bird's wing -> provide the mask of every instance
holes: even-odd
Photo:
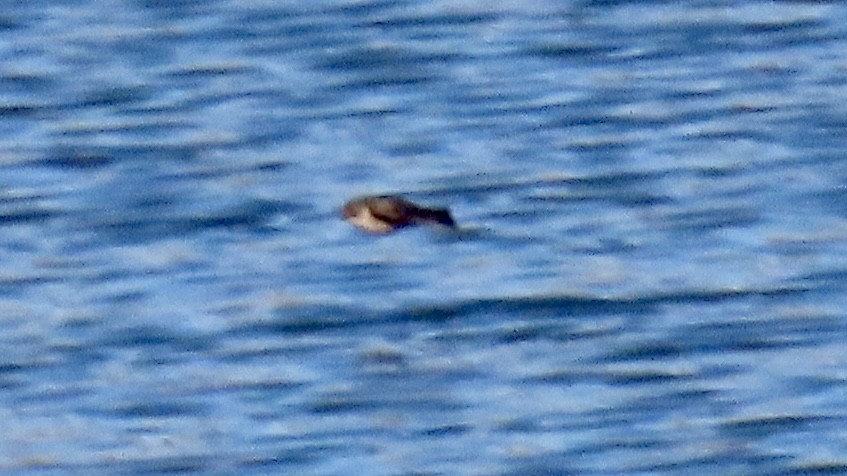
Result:
[[[372,215],[376,218],[387,222],[394,225],[400,225],[408,223],[410,212],[409,207],[399,200],[380,199],[376,199],[368,205]]]

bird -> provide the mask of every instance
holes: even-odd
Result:
[[[456,225],[448,209],[430,208],[422,207],[396,195],[385,195],[381,196],[367,196],[355,198],[347,202],[342,209],[342,215],[344,219],[353,225],[363,230],[376,234],[385,234],[393,232],[405,227],[422,224],[431,225],[438,225],[452,228]]]

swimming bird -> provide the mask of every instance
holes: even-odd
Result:
[[[404,227],[422,224],[454,227],[455,223],[448,209],[426,208],[415,204],[399,196],[366,196],[347,201],[342,210],[342,216],[350,223],[359,228],[372,233],[384,234],[392,232]]]

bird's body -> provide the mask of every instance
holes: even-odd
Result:
[[[350,223],[368,232],[382,234],[391,232],[404,227],[422,224],[440,225],[454,228],[455,223],[447,209],[432,209],[419,206],[401,197],[393,196],[370,196],[354,199],[346,203],[342,210],[343,217]]]

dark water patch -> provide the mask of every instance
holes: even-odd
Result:
[[[847,186],[842,185],[823,191],[817,191],[807,194],[803,199],[808,202],[816,202],[832,213],[842,217],[847,216]]]
[[[500,420],[493,428],[494,432],[513,433],[528,433],[545,431],[545,429],[541,423],[535,418],[511,418],[504,420]]]
[[[576,128],[598,126],[605,126],[608,121],[607,117],[598,112],[586,113],[582,113],[578,111],[573,111],[560,115],[554,115],[548,119],[541,121],[538,127],[541,129],[551,129],[555,130]]]
[[[172,418],[199,417],[207,415],[208,412],[205,405],[191,402],[181,402],[161,400],[156,402],[154,397],[141,402],[124,404],[108,409],[106,413],[119,418],[139,419],[154,418]]]
[[[374,400],[363,400],[351,398],[335,398],[331,399],[324,399],[309,406],[309,410],[314,413],[323,414],[355,413],[363,413],[369,411],[373,411],[380,407],[379,403]]]
[[[777,435],[783,435],[787,433],[817,433],[824,426],[843,424],[845,418],[822,415],[776,415],[733,420],[720,424],[720,429],[731,438],[762,439]]]
[[[424,192],[416,192],[417,195],[439,197],[463,196],[468,200],[481,199],[491,194],[501,192],[517,192],[527,189],[534,189],[541,185],[555,186],[578,182],[580,178],[545,179],[537,178],[517,179],[512,175],[503,174],[493,175],[459,175],[444,179],[445,186],[431,189]]]
[[[615,8],[625,6],[638,6],[663,5],[666,3],[659,0],[583,0],[578,4],[584,8],[596,9]]]
[[[616,371],[592,370],[584,370],[574,368],[555,371],[532,377],[524,381],[528,383],[534,383],[564,385],[599,382],[611,385],[664,385],[674,382],[683,382],[692,380],[695,376],[650,370]]]
[[[32,289],[37,286],[65,281],[65,278],[56,276],[42,275],[38,276],[8,276],[0,277],[0,294],[11,294],[19,292],[23,290]]]
[[[815,122],[815,133],[828,135],[831,134],[837,134],[838,143],[844,143],[843,138],[841,135],[847,127],[847,119],[839,116],[830,114],[823,108],[814,108],[808,112],[810,114]]]
[[[261,228],[278,213],[288,209],[283,203],[269,200],[254,200],[235,207],[195,214],[175,213],[170,209],[171,199],[166,196],[148,196],[145,201],[132,204],[123,215],[108,218],[104,217],[86,222],[86,228],[103,234],[113,241],[121,243],[134,243],[164,239],[176,236],[186,236],[201,232],[220,228],[234,230],[257,230]]]
[[[59,212],[42,208],[35,207],[34,208],[9,210],[4,210],[0,207],[0,226],[34,222],[44,222],[60,214]]]
[[[572,184],[577,185],[591,189],[610,189],[617,190],[623,187],[641,186],[649,184],[655,181],[665,179],[671,176],[675,172],[667,170],[661,171],[626,171],[611,173],[598,174],[559,180],[558,182],[562,184]],[[554,185],[557,181],[546,181],[543,183]]]
[[[16,376],[7,376],[0,374],[0,390],[8,391],[10,392],[17,391],[21,391],[27,388],[28,384],[23,378]]]
[[[611,428],[623,425],[632,425],[632,419],[626,415],[613,408],[604,408],[602,409],[589,410],[578,412],[556,412],[544,413],[537,416],[534,423],[535,431],[551,433],[551,432],[564,430],[571,431],[585,431],[596,430],[602,428]]]
[[[5,31],[9,31],[24,28],[26,25],[18,21],[15,18],[5,15],[0,16],[0,30]]]
[[[252,172],[277,172],[290,166],[290,162],[280,161],[261,162],[254,164],[222,164],[215,166],[191,165],[169,172],[159,173],[150,180],[159,183],[166,183],[173,184],[175,189],[179,189],[194,181],[205,181],[219,179],[226,179],[232,176]],[[129,204],[144,208],[153,205],[168,205],[180,203],[179,196],[175,194],[170,194],[161,189],[142,197]],[[275,206],[279,211],[305,211],[309,209],[293,201],[255,199],[245,201],[246,204],[254,204],[269,207]]]
[[[35,365],[34,363],[26,364],[10,362],[2,362],[0,365],[0,375],[4,375],[15,374],[29,371],[36,368],[40,368],[40,365]]]
[[[726,92],[719,89],[673,89],[662,94],[661,97],[665,100],[674,103],[684,102],[690,100],[697,100],[699,101],[711,99],[720,99]],[[742,108],[737,112],[754,112],[743,108]]]
[[[391,476],[442,476],[446,473],[444,471],[432,470],[434,471],[420,470],[408,470],[406,471],[399,471]]]
[[[241,150],[248,148],[268,148],[280,144],[289,142],[300,136],[300,131],[295,127],[281,126],[269,118],[256,117],[248,127],[249,130],[243,133],[241,137],[242,142],[239,144],[233,144],[233,149]]]
[[[58,81],[52,76],[29,72],[9,71],[0,74],[0,84],[12,89],[32,93],[42,93],[50,90],[58,86]]]
[[[358,452],[371,453],[373,449],[371,441],[368,437],[378,436],[379,432],[372,427],[366,426],[336,430],[323,431],[319,424],[314,427],[291,434],[273,434],[256,438],[251,442],[254,448],[262,448],[261,452],[271,458],[281,457],[286,461],[292,462],[297,461],[310,462],[320,460],[327,461],[327,455],[352,455]],[[324,417],[318,416],[315,421],[321,421]]]
[[[496,342],[503,344],[509,344],[533,341],[544,339],[549,337],[558,327],[550,325],[542,326],[530,326],[525,325],[499,331],[495,337]]]
[[[710,323],[695,326],[687,330],[693,335],[697,335],[711,339],[722,348],[728,350],[750,351],[773,348],[785,348],[825,344],[828,340],[844,333],[847,329],[847,324],[836,318],[808,316],[803,317],[756,320],[747,320],[741,319],[732,322]]]
[[[548,453],[529,457],[519,457],[511,458],[508,464],[509,468],[497,473],[498,476],[563,476],[592,474],[572,462],[576,456],[568,453]]]
[[[751,226],[759,222],[761,218],[757,209],[750,207],[711,207],[707,209],[692,211],[676,211],[663,214],[655,219],[656,225],[663,229],[681,232],[706,232],[728,228],[745,227]]]
[[[96,169],[110,165],[115,162],[115,158],[107,155],[80,153],[61,153],[49,156],[32,162],[34,165],[39,166],[53,167],[61,169],[80,170]]]
[[[598,140],[592,139],[585,141],[575,141],[571,142],[566,146],[566,150],[576,153],[590,153],[594,154],[605,153],[614,153],[621,152],[631,147],[631,144],[620,140]]]
[[[775,474],[776,469],[782,465],[791,461],[792,457],[785,455],[761,455],[745,449],[732,448],[719,450],[707,456],[684,457],[682,461],[677,459],[667,462],[641,464],[631,470],[637,470],[640,474],[644,472],[678,474],[684,473],[689,474],[713,474],[714,470],[719,467],[728,474]]]
[[[802,286],[788,286],[782,287],[755,289],[727,289],[705,290],[682,290],[669,293],[659,293],[641,298],[639,301],[654,304],[685,304],[708,303],[717,303],[743,299],[795,298],[808,292],[809,288]]]
[[[745,32],[754,34],[771,33],[794,33],[796,29],[803,35],[808,34],[809,30],[813,30],[824,26],[820,21],[809,19],[797,19],[786,21],[756,21],[746,22],[740,25],[741,30]]]
[[[711,179],[719,179],[740,177],[750,172],[747,168],[739,165],[730,165],[728,166],[706,166],[695,169],[694,173],[699,176]]]
[[[255,227],[263,224],[266,222],[283,208],[282,204],[278,202],[266,200],[254,200],[239,207],[231,210],[224,210],[215,214],[211,214],[207,216],[200,216],[189,219],[187,223],[189,229],[202,229],[222,227],[226,228],[239,227]]]
[[[550,213],[549,205],[556,202],[550,201],[547,208],[528,205],[520,208],[514,207],[507,210],[483,214],[483,219],[494,219],[501,223],[505,224],[520,225],[520,224],[528,226],[533,223],[537,223],[541,222],[549,217]]]
[[[774,476],[804,476],[827,475],[847,475],[847,462],[836,461],[805,464],[793,464],[790,470],[774,472]]]
[[[253,117],[257,117],[257,121],[263,121],[262,116],[273,116],[270,112],[264,111],[258,106],[270,104],[279,107],[314,106],[318,98],[311,96],[304,97],[293,95],[288,91],[277,88],[252,85],[241,88],[209,88],[178,96],[171,101],[151,104],[146,102],[138,105],[128,105],[121,109],[121,113],[130,114],[141,118],[152,116],[151,122],[162,121],[161,116],[169,114],[185,118],[191,116],[187,113],[196,112],[201,116],[194,116],[195,121],[185,120],[175,120],[173,124],[194,124],[197,118],[208,113],[206,109],[217,108],[227,105],[241,113],[240,108],[250,108]],[[189,88],[196,87],[196,82],[179,75],[171,77],[166,75],[163,79],[174,83],[173,88]],[[275,119],[274,126],[287,131],[289,122]],[[290,117],[300,117],[299,112],[292,112]]]
[[[630,189],[612,190],[597,190],[587,189],[583,190],[575,186],[573,190],[563,194],[545,193],[541,196],[528,198],[528,200],[542,203],[570,203],[579,204],[589,202],[605,202],[617,205],[636,208],[641,207],[651,207],[661,205],[670,205],[676,202],[671,197],[647,191],[642,191]]]
[[[366,349],[359,353],[358,359],[360,363],[366,366],[391,367],[405,367],[409,362],[408,356],[399,349],[384,347],[375,347]]]
[[[42,476],[76,474],[136,474],[141,475],[214,473],[220,470],[219,462],[211,462],[215,458],[211,455],[193,456],[182,455],[177,457],[159,458],[154,457],[146,458],[135,458],[122,456],[120,457],[103,457],[104,463],[73,463],[68,460],[59,462],[36,460],[17,465],[13,468],[14,474],[22,475]],[[5,466],[4,470],[13,470]]]
[[[95,302],[117,305],[128,305],[134,303],[143,303],[150,295],[149,291],[136,290],[134,291],[121,291],[107,294],[97,298]],[[145,275],[148,277],[155,273],[146,273]],[[163,270],[161,274],[166,274]]]
[[[153,90],[146,86],[128,86],[126,87],[108,87],[91,91],[86,94],[75,102],[67,106],[74,109],[81,108],[112,106],[121,106],[135,103],[139,103],[148,99]]]
[[[218,351],[215,356],[220,362],[233,364],[245,364],[257,360],[277,358],[281,356],[289,355],[296,352],[287,347],[278,347],[266,346],[261,348],[255,349],[250,348],[244,349],[239,348],[222,351]],[[222,338],[232,338],[255,337],[261,335],[266,335],[265,326],[260,326],[255,325],[243,325],[227,330],[222,336]],[[297,352],[302,353],[309,353],[319,351],[318,344],[312,347],[298,348]]]
[[[603,239],[598,241],[597,245],[593,246],[587,246],[583,247],[577,246],[573,247],[573,252],[583,253],[589,255],[625,255],[636,251],[641,248],[636,244],[621,240],[611,239]]]
[[[256,69],[242,64],[232,63],[219,63],[217,64],[197,64],[179,67],[166,73],[165,77],[174,78],[183,78],[195,80],[200,80],[230,76],[249,76],[258,73]]]
[[[599,361],[604,362],[645,361],[654,361],[674,359],[685,353],[694,351],[686,346],[673,341],[660,341],[658,342],[648,342],[631,345],[608,354]]]
[[[445,400],[442,396],[411,395],[407,398],[391,398],[384,396],[377,396],[369,398],[351,396],[324,397],[309,406],[309,411],[316,414],[344,414],[348,413],[365,414],[372,412],[389,410],[423,412],[448,412],[466,409],[466,405]]]
[[[298,17],[293,17],[289,20],[284,18],[286,13],[282,13],[279,19],[263,25],[253,17],[248,19],[252,24],[250,29],[263,28],[264,32],[259,33],[259,38],[255,41],[242,46],[244,53],[250,56],[265,56],[280,57],[284,55],[293,55],[305,62],[309,60],[301,55],[310,53],[319,57],[325,54],[327,49],[334,48],[347,37],[344,30],[337,23],[330,21],[303,21]],[[305,93],[311,93],[311,91],[301,90]]]
[[[558,342],[571,343],[586,340],[598,339],[615,336],[622,330],[616,326],[608,326],[582,325],[584,321],[573,320],[567,321],[560,319],[554,321],[524,322],[521,316],[515,316],[522,319],[518,322],[506,322],[505,326],[484,333],[480,333],[479,337],[485,337],[498,344],[508,344],[539,341],[540,342]]]
[[[438,77],[431,74],[414,71],[398,71],[385,74],[367,74],[355,76],[347,76],[348,79],[343,82],[331,84],[328,89],[336,91],[341,90],[356,90],[389,87],[399,87],[420,86],[433,81],[436,81]],[[346,117],[382,117],[398,113],[399,111],[395,109],[385,109],[375,110],[368,109],[360,111],[353,111],[343,115]]]
[[[561,318],[581,316],[612,314],[642,314],[650,312],[652,307],[633,300],[598,299],[585,297],[567,296],[540,296],[540,297],[485,299],[456,303],[457,304],[415,308],[399,312],[393,320],[411,322],[428,322],[435,323],[464,318],[494,315],[519,315],[523,318]]]
[[[771,142],[775,139],[773,135],[770,131],[762,131],[750,128],[749,129],[730,128],[732,129],[720,130],[697,131],[686,135],[686,140],[699,140],[711,143],[715,141],[727,141],[746,140],[765,143]]]
[[[601,358],[599,362],[655,361],[670,360],[697,354],[708,354],[738,352],[753,352],[815,346],[824,344],[844,333],[846,325],[837,320],[828,318],[798,318],[790,319],[746,320],[685,326],[665,339],[642,341],[619,348]]]
[[[341,53],[335,53],[320,60],[316,65],[317,69],[336,71],[353,71],[386,69],[400,73],[405,68],[411,68],[415,70],[420,70],[426,66],[454,62],[461,58],[457,53],[425,53],[403,48],[387,47],[376,48],[370,47],[358,47],[349,49]]]
[[[23,392],[29,387],[34,375],[41,371],[48,371],[56,365],[46,361],[27,358],[21,358],[19,362],[5,361],[0,362],[0,388],[12,391],[19,391]]]
[[[745,23],[730,23],[714,20],[671,22],[654,22],[650,24],[636,23],[631,28],[621,28],[628,38],[638,40],[648,34],[659,40],[651,43],[652,48],[641,50],[637,56],[629,55],[622,58],[630,61],[635,58],[642,60],[662,60],[683,57],[690,57],[699,53],[720,51],[724,55],[731,53],[740,54],[766,51],[770,48],[789,48],[804,45],[816,45],[841,39],[838,34],[815,20],[800,19],[793,21],[753,21]]]
[[[440,438],[461,435],[473,430],[473,426],[466,424],[451,424],[449,425],[444,425],[426,429],[419,432],[419,436],[426,438]]]
[[[770,47],[789,47],[810,44],[818,44],[829,41],[839,39],[839,34],[827,28],[825,24],[816,19],[806,18],[784,20],[755,20],[732,23],[713,21],[705,21],[659,28],[659,34],[664,34],[668,37],[687,41],[687,43],[672,45],[678,47],[685,47],[687,51],[715,51],[720,45],[724,48],[723,52],[732,51],[741,53],[758,51]]]
[[[63,213],[56,209],[50,208],[40,203],[45,200],[51,200],[56,197],[44,194],[16,194],[10,190],[0,196],[0,225],[10,225],[23,224],[33,222],[43,222],[55,217],[59,216]]]
[[[79,282],[89,284],[98,284],[111,283],[122,280],[137,277],[135,272],[125,269],[99,269],[95,271],[86,273],[78,273],[75,277]],[[76,268],[81,269],[85,267],[85,264],[81,264]],[[100,322],[98,321],[88,321],[91,322]],[[81,323],[86,324],[83,320]],[[108,296],[106,300],[110,299]]]
[[[266,332],[271,332],[275,334],[306,334],[326,332],[374,325],[376,320],[371,312],[352,312],[348,309],[334,306],[320,305],[318,306],[305,306],[294,310],[287,308],[279,310],[277,320],[248,326],[251,331]]]
[[[366,26],[371,27],[376,27],[382,29],[423,29],[429,31],[434,28],[439,29],[443,27],[465,27],[473,25],[487,24],[496,21],[499,16],[493,13],[467,13],[453,12],[451,13],[425,14],[410,16],[395,16],[373,21],[367,23]]]
[[[832,269],[834,270],[816,272],[794,278],[795,281],[809,287],[817,291],[827,291],[843,289],[847,284],[847,269]]]
[[[251,472],[256,469],[265,469],[270,470],[270,474],[278,474],[278,471],[287,466],[302,466],[319,462],[325,459],[327,453],[330,452],[336,453],[343,449],[327,444],[302,444],[292,448],[287,448],[272,450],[267,450],[266,453],[272,453],[265,456],[260,455],[245,457],[240,460],[238,466]],[[302,467],[297,469],[302,472]]]
[[[215,7],[217,4],[222,3],[218,0],[212,0],[199,4],[192,0],[136,0],[137,5],[142,8],[150,10],[171,20],[176,21],[183,17],[194,15],[200,15]]]
[[[478,117],[477,114],[488,115],[495,111],[511,111],[516,114],[527,113],[541,113],[560,112],[564,113],[570,110],[569,105],[552,102],[548,102],[538,105],[531,103],[534,98],[528,93],[521,91],[482,90],[457,85],[444,92],[453,108],[462,108],[455,112],[460,117]],[[458,114],[459,110],[463,114]]]
[[[716,405],[716,401],[723,396],[721,392],[707,389],[689,388],[685,388],[678,390],[666,390],[658,394],[631,400],[627,403],[616,408],[615,412],[625,420],[632,422],[649,420],[651,414],[655,414],[656,410],[666,410],[665,415],[669,412],[679,412],[690,408],[689,414],[696,415],[705,412],[710,413]]]
[[[659,451],[663,450],[667,450],[673,447],[671,443],[663,439],[645,436],[641,437],[633,436],[628,438],[615,435],[602,442],[594,444],[581,445],[568,452],[575,455],[597,455],[602,454],[608,451],[651,450]]]
[[[352,3],[344,3],[328,6],[323,11],[327,13],[337,14],[346,16],[357,17],[365,17],[380,13],[389,16],[393,11],[402,9],[407,3],[403,0],[369,0],[371,1]]]
[[[683,375],[665,372],[648,370],[635,370],[633,371],[607,371],[600,374],[604,382],[611,385],[643,385],[648,384],[652,385],[659,384],[666,384],[672,382],[692,380],[694,376],[688,375]]]
[[[157,348],[164,347],[176,352],[198,352],[213,349],[216,342],[214,338],[200,335],[193,335],[177,332],[174,328],[150,325],[138,325],[125,328],[112,330],[108,336],[101,337],[96,344],[99,347],[110,347],[122,349],[129,348]],[[155,352],[149,356],[155,357]]]
[[[276,32],[275,28],[291,24],[293,26],[300,27],[304,30],[286,30],[281,33],[295,34],[299,32],[306,33],[315,33],[321,31],[321,24],[318,18],[308,16],[307,11],[294,5],[272,4],[267,5],[257,4],[244,4],[236,11],[232,12],[235,22],[240,25],[252,25],[253,31],[268,32],[266,31]],[[312,21],[306,23],[307,19]]]
[[[673,304],[714,303],[740,299],[791,297],[806,292],[806,288],[787,287],[770,289],[682,291],[665,294],[658,294],[636,298],[610,298],[606,299],[575,296],[540,296],[475,300],[428,307],[417,307],[402,311],[396,316],[395,320],[408,321],[441,322],[466,317],[476,317],[482,315],[495,315],[512,314],[519,315],[523,318],[547,318],[601,315],[649,314],[655,311],[655,306]]]
[[[8,103],[0,104],[0,117],[8,119],[17,117],[18,118],[34,119],[47,118],[51,116],[55,113],[55,107],[51,105],[32,102],[26,103]]]
[[[85,147],[81,139],[88,138],[100,138],[107,134],[115,138],[119,137],[128,139],[154,139],[183,130],[195,129],[194,125],[188,122],[152,120],[148,122],[138,122],[132,121],[109,123],[100,123],[80,125],[75,124],[67,128],[59,130],[57,134],[67,141],[79,143],[81,148]]]
[[[306,385],[301,382],[296,382],[284,380],[272,380],[268,381],[247,381],[227,382],[218,387],[211,387],[199,388],[198,392],[202,393],[209,392],[231,393],[255,395],[261,398],[270,393],[276,396],[292,393],[302,389]]]
[[[628,129],[663,127],[668,127],[680,124],[690,125],[691,124],[723,119],[726,114],[726,110],[722,107],[716,107],[711,109],[702,108],[698,108],[690,110],[669,110],[655,116],[653,111],[649,110],[640,110],[633,114],[618,114],[607,116],[604,124],[614,127],[624,127]]]
[[[443,145],[437,142],[424,139],[416,139],[396,143],[390,146],[388,150],[392,155],[403,156],[416,156],[434,154],[440,151],[443,147]]]
[[[225,149],[238,147],[237,141],[200,141],[193,143],[184,142],[171,144],[163,142],[147,141],[122,141],[106,147],[91,146],[87,144],[81,144],[76,142],[87,141],[85,136],[74,138],[69,138],[59,144],[59,148],[72,149],[79,149],[81,145],[92,155],[112,156],[117,160],[132,159],[138,162],[146,161],[167,162],[189,162],[204,158],[211,150]]]
[[[249,166],[248,169],[253,171],[260,172],[276,173],[288,168],[293,164],[291,162],[283,160],[271,160],[266,162],[260,162]],[[295,206],[291,203],[286,203],[285,208],[290,209]]]
[[[830,391],[847,387],[847,380],[837,376],[799,376],[786,379],[783,388],[787,395],[812,395]]]
[[[48,347],[50,352],[60,356],[62,365],[67,365],[75,367],[96,364],[108,361],[111,356],[108,352],[96,346],[84,344],[75,341],[52,345]]]
[[[521,54],[525,54],[547,58],[552,58],[572,60],[580,60],[601,61],[606,57],[616,52],[617,48],[608,45],[590,44],[545,43],[537,45],[522,51]]]
[[[166,474],[178,475],[182,474],[215,473],[221,470],[220,455],[209,455],[196,456],[186,455],[171,457],[155,457],[131,460],[121,459],[105,464],[101,469],[95,466],[90,469],[104,470],[104,474],[113,473],[147,475]],[[81,471],[85,473],[89,471]]]
[[[776,48],[791,48],[800,46],[819,45],[823,43],[838,42],[843,39],[842,33],[821,27],[823,26],[809,21],[808,26],[802,22],[793,23],[771,24],[764,23],[747,25],[749,31],[745,32],[749,50],[760,50],[765,48],[761,46],[763,37],[767,39]],[[796,29],[791,25],[797,25]]]
[[[657,182],[683,172],[679,171],[661,171],[657,172],[623,172],[563,178],[547,179],[542,178],[517,180],[508,178],[491,178],[489,182],[476,184],[465,181],[464,185],[456,185],[442,191],[446,195],[461,195],[469,198],[502,192],[511,192],[524,196],[524,200],[530,205],[528,211],[521,210],[513,212],[518,214],[527,213],[543,214],[548,212],[537,206],[539,202],[555,203],[560,202],[605,201],[628,206],[649,206],[673,203],[673,199],[666,195],[657,193],[652,190]]]

